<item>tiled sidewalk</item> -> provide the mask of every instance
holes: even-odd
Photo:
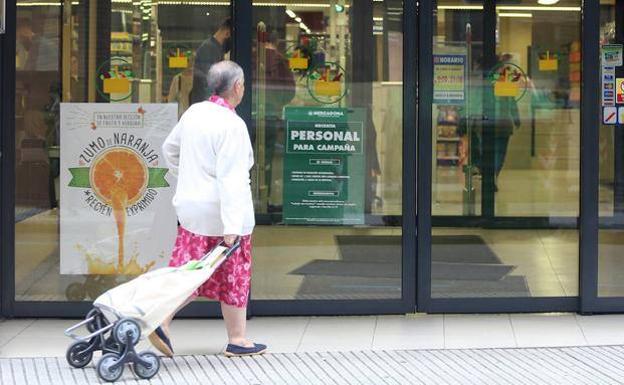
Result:
[[[311,385],[322,384],[517,384],[621,384],[624,377],[624,346],[607,347],[539,348],[509,349],[357,351],[353,352],[267,354],[259,357],[230,359],[215,355],[179,356],[174,359],[162,359],[159,374],[150,381],[140,381],[128,367],[118,383],[125,384],[223,384],[307,384]],[[11,359],[0,359],[0,382],[4,384],[27,385],[96,384],[100,383],[92,366],[79,370],[70,368],[62,358],[15,358]]]
[[[541,347],[616,345],[624,344],[624,315],[583,316],[570,314],[429,315],[417,314],[405,316],[335,317],[257,317],[250,320],[248,326],[249,336],[258,342],[268,343],[271,353],[284,353],[326,351],[392,350]],[[63,335],[63,331],[78,320],[42,319],[16,319],[0,321],[0,357],[63,357],[70,340]],[[222,320],[210,319],[175,320],[172,327],[173,342],[177,355],[218,354],[223,348],[226,336]]]
[[[248,384],[429,384],[442,383],[529,384],[578,383],[599,384],[624,383],[624,346],[624,316],[614,315],[585,317],[573,314],[501,314],[497,315],[427,315],[352,317],[304,317],[254,318],[249,323],[249,334],[255,341],[268,343],[271,354],[258,358],[229,360],[219,356],[226,339],[222,321],[201,319],[174,321],[172,337],[177,356],[175,360],[164,359],[160,375],[151,383],[164,384],[220,384],[225,383]],[[93,364],[84,370],[70,370],[63,357],[70,341],[62,332],[77,320],[16,319],[0,321],[0,384],[79,384],[98,383]],[[136,383],[132,371],[127,369],[123,378],[128,383]],[[139,351],[150,347],[144,342],[140,342]]]

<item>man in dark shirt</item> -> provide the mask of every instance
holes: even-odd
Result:
[[[212,91],[208,89],[206,77],[211,65],[224,59],[224,55],[230,51],[231,47],[231,21],[228,17],[220,26],[213,36],[203,42],[197,50],[193,68],[193,85],[190,94],[190,104],[205,101],[210,95]]]

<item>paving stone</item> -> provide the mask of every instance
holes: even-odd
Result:
[[[163,358],[159,374],[150,381],[139,380],[127,366],[118,384],[152,384],[156,385],[191,384],[220,384],[256,385],[275,384],[340,385],[345,384],[362,385],[401,384],[559,384],[620,384],[624,369],[624,346],[489,349],[353,351],[342,352],[269,354],[262,356],[229,359],[222,356],[209,355],[197,356],[178,356],[172,359]],[[0,381],[1,385],[42,384],[102,384],[95,371],[95,362],[83,369],[73,369],[61,358],[1,358],[0,363]]]

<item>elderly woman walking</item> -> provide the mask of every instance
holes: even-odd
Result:
[[[177,186],[173,202],[179,221],[178,233],[169,266],[180,266],[191,260],[199,259],[213,247],[223,240],[228,246],[240,239],[240,247],[218,268],[210,279],[182,307],[199,296],[220,301],[229,341],[225,352],[227,356],[251,355],[264,353],[267,346],[253,343],[246,338],[246,310],[250,288],[251,274],[251,234],[254,227],[254,213],[250,183],[249,171],[253,164],[253,152],[245,122],[236,114],[235,107],[241,102],[244,92],[244,76],[241,67],[232,61],[221,61],[211,66],[207,76],[208,87],[214,93],[208,100],[191,106],[183,115],[164,143],[163,153],[171,172],[177,176]],[[174,355],[169,335],[169,326],[174,314],[150,336],[150,341],[166,356]]]

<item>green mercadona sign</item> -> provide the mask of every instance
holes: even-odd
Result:
[[[335,225],[364,224],[365,134],[364,126],[365,110],[357,109],[303,107],[285,107],[286,125],[286,150],[284,161],[283,217],[285,224],[312,224]]]

